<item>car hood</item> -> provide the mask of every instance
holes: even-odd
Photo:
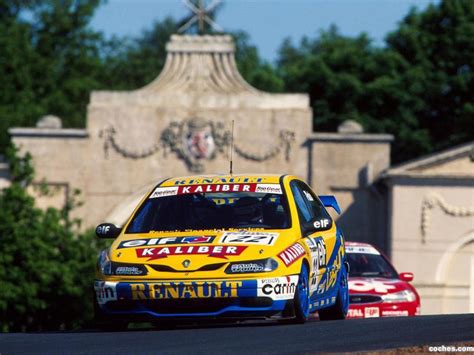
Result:
[[[399,279],[376,278],[370,277],[349,277],[349,290],[350,294],[360,294],[383,295],[389,293],[394,293],[409,289],[409,290],[414,291],[413,287],[408,283]]]
[[[263,259],[276,256],[280,252],[297,240],[289,231],[281,230],[232,230],[226,231],[173,232],[138,234],[124,234],[115,240],[110,249],[110,257],[112,261],[122,263],[158,265],[167,265],[178,271],[187,271],[198,270],[206,265],[226,263],[230,261],[241,261]]]

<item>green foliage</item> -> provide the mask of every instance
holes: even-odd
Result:
[[[440,149],[471,140],[474,132],[474,2],[470,0],[444,0],[438,5],[431,5],[423,12],[412,10],[404,19],[397,30],[387,37],[388,50],[396,51],[403,59],[405,64],[398,74],[404,85],[401,89],[406,91],[407,95],[417,98],[419,104],[410,108],[422,128],[429,133],[429,146],[435,149]]]
[[[90,91],[101,87],[98,77],[102,70],[103,64],[100,57],[101,35],[91,30],[87,26],[100,1],[95,0],[74,1],[70,0],[23,1],[19,0],[0,0],[0,77],[2,78],[0,88],[0,151],[5,151],[9,140],[7,129],[13,126],[34,126],[39,117],[46,114],[54,114],[64,118],[64,126],[79,127],[84,125],[85,110],[88,102]]]
[[[423,12],[411,11],[402,22],[397,30],[387,37],[387,48],[375,48],[364,34],[354,38],[341,36],[334,27],[313,39],[304,38],[297,47],[287,40],[282,44],[278,65],[285,84],[285,90],[309,93],[314,113],[314,128],[319,131],[334,131],[341,122],[347,119],[357,120],[368,132],[389,133],[396,135],[392,153],[392,161],[398,162],[470,140],[474,131],[474,82],[473,78],[474,54],[474,2],[469,0],[448,0],[436,5],[431,5]]]
[[[155,22],[152,28],[143,32],[141,36],[132,40],[128,38],[113,38],[104,45],[104,61],[106,64],[100,77],[101,83],[109,90],[133,90],[141,87],[149,83],[157,77],[164,65],[166,57],[166,44],[169,40],[171,35],[176,32],[178,25],[172,18],[167,18],[161,22]]]
[[[398,73],[407,65],[396,51],[374,47],[365,34],[352,39],[339,34],[336,28],[332,27],[328,32],[322,32],[314,41],[305,37],[297,48],[287,40],[281,48],[278,65],[286,85],[285,90],[309,93],[314,115],[314,129],[320,131],[335,131],[342,122],[349,119],[359,122],[368,132],[381,133],[391,133],[397,136],[393,152],[394,160],[399,161],[429,150],[427,132],[420,125],[412,109],[424,104],[405,91],[405,83]]]
[[[73,328],[83,325],[92,318],[92,281],[94,277],[94,265],[99,249],[105,246],[95,238],[92,230],[79,235],[75,230],[73,221],[70,221],[64,211],[51,208],[44,211],[35,207],[33,198],[26,193],[26,188],[33,178],[33,173],[28,155],[17,157],[15,149],[9,149],[9,158],[13,178],[11,186],[3,190],[0,195],[0,281],[0,331],[16,331]]]
[[[274,67],[260,58],[256,47],[250,43],[249,36],[243,31],[232,33],[236,47],[236,60],[239,71],[245,80],[253,86],[258,89],[269,92],[282,92],[284,85],[283,81]]]
[[[276,67],[263,61],[245,33],[235,32],[237,66],[245,79],[256,88],[270,92],[309,92],[314,115],[314,128],[319,131],[334,131],[343,120],[353,119],[361,123],[367,132],[395,134],[393,161],[398,162],[471,139],[474,128],[473,72],[474,56],[474,2],[470,0],[445,0],[422,11],[412,10],[403,20],[397,29],[387,37],[387,47],[375,48],[365,34],[352,38],[340,35],[334,27],[322,32],[314,38],[304,38],[297,46],[287,40],[282,45]],[[96,89],[119,90],[137,89],[151,82],[162,70],[166,56],[165,46],[170,36],[190,19],[191,14],[179,21],[169,18],[155,24],[136,38],[113,38],[106,41],[101,34],[90,29],[89,23],[101,0],[76,1],[72,0],[0,0],[0,152],[4,152],[8,143],[8,128],[14,126],[33,126],[40,116],[54,113],[62,118],[65,127],[80,127],[84,125],[85,113],[91,91]],[[220,10],[216,8],[209,14],[211,18]],[[207,26],[204,33],[213,33],[212,29]],[[189,30],[196,33],[198,28],[194,27]]]

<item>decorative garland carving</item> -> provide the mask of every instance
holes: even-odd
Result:
[[[287,130],[280,130],[280,137],[279,144],[275,146],[271,149],[265,153],[259,155],[255,153],[246,152],[242,149],[236,144],[234,147],[236,153],[242,157],[246,159],[255,161],[260,162],[265,161],[274,157],[280,153],[283,147],[286,161],[290,161],[291,146],[295,139],[295,133]]]
[[[456,217],[465,217],[474,215],[474,207],[459,207],[448,204],[443,198],[442,196],[437,193],[431,193],[424,197],[422,204],[421,221],[422,243],[426,243],[426,237],[430,223],[430,210],[437,205],[441,208],[444,213]]]
[[[224,153],[224,151],[230,144],[231,136],[231,132],[227,130],[222,122],[206,121],[200,118],[194,118],[189,120],[178,122],[171,122],[167,128],[163,130],[160,139],[153,145],[145,149],[132,150],[124,147],[119,144],[116,139],[116,131],[113,125],[100,130],[99,137],[104,139],[104,152],[107,159],[110,147],[126,158],[136,159],[140,159],[148,157],[154,154],[162,148],[165,155],[170,151],[176,153],[180,159],[184,160],[189,170],[195,173],[200,173],[204,171],[204,161],[214,159],[220,153]],[[291,147],[295,139],[295,133],[288,130],[281,130],[277,144],[266,152],[261,154],[246,151],[237,144],[234,147],[236,154],[246,159],[258,162],[262,162],[273,158],[283,151],[286,161],[290,160]]]
[[[118,153],[127,158],[136,159],[140,159],[148,157],[154,154],[158,151],[160,147],[160,143],[159,141],[149,148],[135,151],[132,151],[119,145],[115,138],[116,131],[114,127],[110,126],[100,131],[99,136],[100,138],[104,138],[104,152],[107,159],[108,157],[108,151],[112,146]]]

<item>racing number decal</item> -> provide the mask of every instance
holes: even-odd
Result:
[[[228,232],[223,234],[219,242],[220,243],[246,244],[270,245],[274,244],[279,234],[280,233],[273,233],[251,232],[244,232],[246,233],[238,232]]]

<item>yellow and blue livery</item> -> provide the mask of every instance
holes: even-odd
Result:
[[[310,313],[318,311],[320,319],[344,319],[348,309],[348,266],[345,259],[344,238],[325,207],[331,207],[341,213],[334,196],[317,196],[303,180],[291,175],[214,175],[172,178],[161,182],[144,197],[122,229],[108,222],[98,226],[95,233],[102,238],[115,238],[111,246],[100,253],[94,286],[96,318],[101,326],[123,327],[133,321],[161,321],[191,318],[246,318],[287,319],[301,323],[307,320]]]

